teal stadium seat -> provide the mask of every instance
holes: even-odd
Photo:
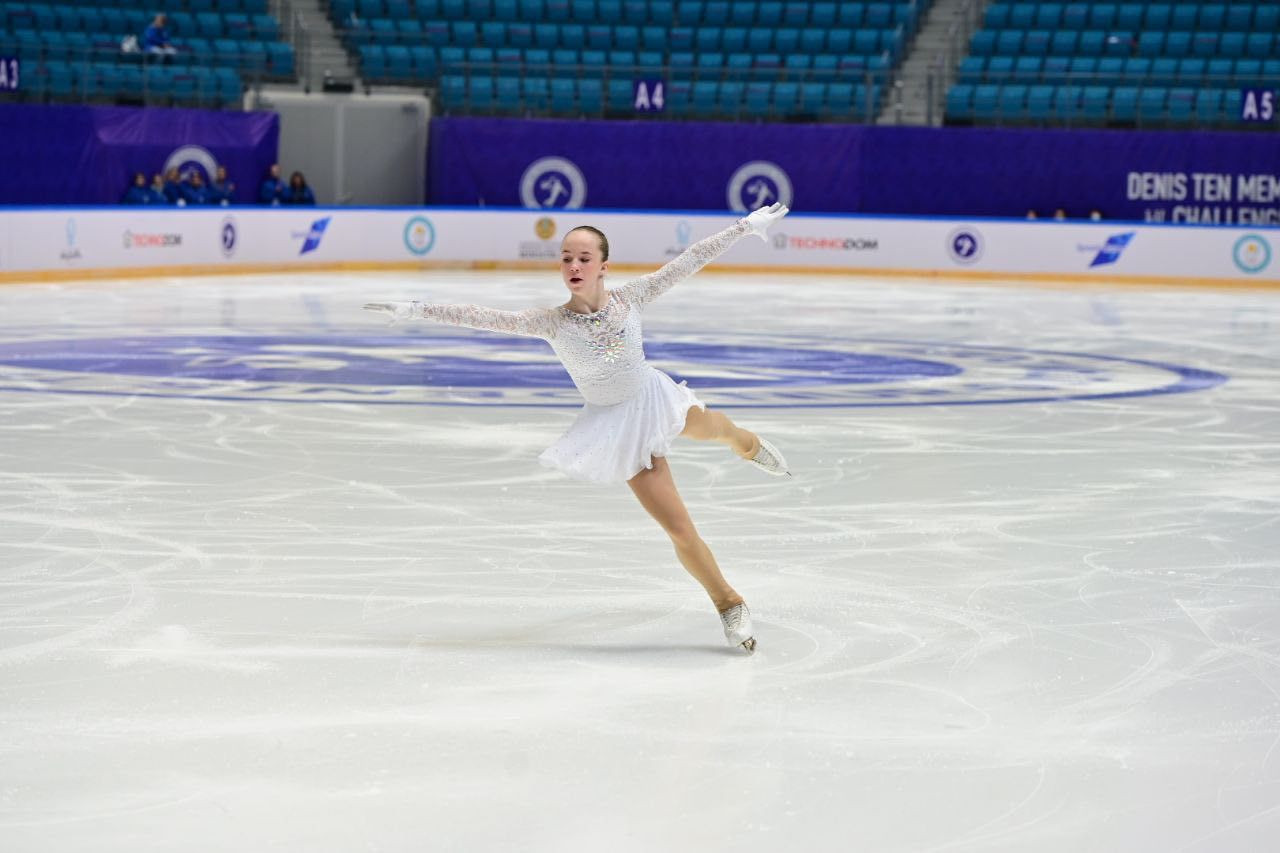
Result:
[[[1104,31],[1114,29],[1116,25],[1117,11],[1116,5],[1111,3],[1099,3],[1092,6],[1090,11],[1089,24],[1091,29]]]
[[[1118,123],[1125,124],[1135,123],[1138,118],[1138,107],[1140,95],[1144,91],[1137,87],[1125,86],[1120,86],[1112,89],[1111,102],[1111,120]],[[1163,91],[1161,87],[1161,99],[1163,100]]]
[[[603,112],[604,96],[603,81],[594,79],[584,79],[577,81],[578,91],[578,102],[580,111],[587,116],[594,116],[599,115]]]
[[[1191,125],[1195,120],[1196,89],[1180,87],[1169,91],[1167,105],[1167,114],[1169,123],[1173,125]]]
[[[1020,30],[1030,30],[1034,25],[1037,6],[1032,3],[1017,3],[1010,6],[1005,27],[1009,29]]]
[[[1000,120],[1004,122],[1015,122],[1024,118],[1025,112],[1025,106],[1028,88],[1025,84],[1012,84],[1003,86],[1000,91],[997,110]]]
[[[1179,62],[1176,77],[1176,81],[1179,86],[1190,87],[1195,87],[1200,85],[1205,77],[1207,64],[1205,60],[1200,58],[1185,58]]]
[[[975,120],[984,121],[991,121],[998,117],[998,113],[1000,86],[992,84],[981,84],[974,87],[973,93],[971,114]]]
[[[773,84],[772,104],[774,116],[782,117],[789,116],[795,113],[798,107],[799,87],[797,83],[788,81],[778,81]]]
[[[1101,123],[1107,120],[1112,88],[1105,86],[1085,86],[1082,90],[1079,115],[1082,120],[1092,123]]]
[[[1198,4],[1180,3],[1173,6],[1170,28],[1176,31],[1192,31],[1196,28],[1199,9]]]
[[[1167,116],[1167,103],[1169,95],[1169,90],[1163,87],[1149,87],[1142,90],[1138,98],[1137,107],[1137,121],[1143,125],[1163,124]]]
[[[566,116],[574,115],[578,110],[577,97],[577,89],[576,80],[569,78],[552,78],[549,83],[550,99],[550,110],[553,115]]]
[[[1081,107],[1081,101],[1082,87],[1075,85],[1063,85],[1056,88],[1053,99],[1053,111],[1055,118],[1068,124],[1078,121],[1082,118]]]
[[[853,84],[845,82],[835,82],[828,85],[826,95],[821,114],[824,118],[836,120],[860,117],[859,107],[855,104],[855,88]]]
[[[1041,80],[1046,84],[1057,85],[1064,85],[1071,82],[1070,71],[1071,58],[1066,56],[1052,56],[1045,59]]]
[[[1090,5],[1082,3],[1074,3],[1064,6],[1062,20],[1063,29],[1079,32],[1087,29]]]
[[[1222,118],[1223,93],[1222,89],[1200,89],[1195,92],[1194,114],[1196,121],[1207,124],[1220,122]]]
[[[1063,6],[1055,2],[1044,2],[1037,5],[1033,28],[1044,30],[1055,30],[1060,26],[1063,13]]]
[[[1026,118],[1030,121],[1037,123],[1044,123],[1050,121],[1053,116],[1053,99],[1057,86],[1042,84],[1028,87],[1026,102]]]
[[[988,59],[985,78],[985,82],[1000,84],[1014,80],[1016,60],[1013,56],[993,56]]]
[[[975,86],[968,83],[958,83],[953,85],[948,89],[945,102],[945,113],[949,119],[969,120],[973,117],[972,102]]]
[[[962,84],[967,84],[971,85],[981,81],[985,73],[986,61],[985,57],[970,55],[961,60],[957,70],[957,81]]]
[[[1117,28],[1136,32],[1144,29],[1143,21],[1145,13],[1144,5],[1132,3],[1126,3],[1118,6],[1116,20]]]
[[[486,77],[476,93],[476,82],[482,78],[472,78],[473,102],[479,101],[483,109],[485,104],[489,105],[488,109],[497,115],[514,116],[523,114],[524,108],[520,79],[513,77],[500,77],[492,79]]]
[[[1172,10],[1172,5],[1164,3],[1153,3],[1147,7],[1144,18],[1144,29],[1151,31],[1166,31],[1170,29]]]
[[[1178,77],[1178,68],[1179,60],[1169,57],[1162,57],[1152,60],[1150,73],[1147,79],[1150,85],[1165,87],[1176,84]]]

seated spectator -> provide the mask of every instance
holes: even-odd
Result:
[[[127,205],[144,205],[152,202],[147,184],[145,174],[141,172],[136,172],[131,183],[122,197],[121,203]]]
[[[170,203],[166,196],[165,189],[165,181],[161,174],[157,173],[153,175],[152,181],[148,189],[150,199],[149,203],[156,205],[164,205]]]
[[[233,203],[235,184],[229,181],[225,165],[218,165],[215,178],[209,189],[209,203],[214,205],[227,206]]]
[[[1054,210],[1053,219],[1057,221],[1065,221],[1067,218],[1066,210],[1060,207]]]
[[[188,180],[182,187],[183,198],[187,205],[194,206],[206,206],[211,204],[209,190],[204,181],[202,173],[194,169],[190,174]]]
[[[168,203],[173,205],[184,206],[185,202],[182,178],[177,167],[171,167],[165,174],[163,193]]]
[[[286,187],[280,178],[280,168],[278,163],[273,163],[269,169],[268,175],[261,184],[258,200],[260,204],[266,205],[277,206],[283,203],[283,198]]]
[[[171,43],[167,29],[167,20],[165,14],[159,13],[154,18],[149,26],[145,29],[142,39],[142,48],[144,53],[151,57],[157,58],[163,63],[171,62],[171,57],[177,52]]]
[[[1096,208],[1090,210],[1089,217],[1088,217],[1090,221],[1100,221],[1104,218],[1100,210]]]
[[[291,176],[288,188],[285,191],[283,203],[289,205],[314,206],[316,203],[314,195],[311,189],[307,184],[303,175],[300,171],[295,171]]]

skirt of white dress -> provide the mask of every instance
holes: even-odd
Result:
[[[667,455],[673,441],[684,428],[688,411],[691,407],[706,408],[683,382],[678,384],[660,371],[652,369],[636,396],[617,404],[606,406],[586,404],[567,431],[539,457],[542,464],[557,469],[574,478],[597,483],[624,483],[643,469],[653,467],[653,458]]]

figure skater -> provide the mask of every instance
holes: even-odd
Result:
[[[728,584],[708,546],[700,537],[677,490],[665,457],[676,435],[726,444],[740,457],[774,476],[789,475],[784,458],[770,442],[737,425],[722,412],[710,410],[687,388],[646,363],[642,345],[640,312],[648,303],[710,262],[748,233],[766,240],[766,229],[789,211],[781,202],[754,212],[721,232],[696,243],[660,269],[615,289],[604,288],[610,250],[606,236],[593,226],[581,226],[568,231],[561,246],[561,276],[571,296],[559,307],[510,312],[467,305],[448,305],[420,302],[385,302],[365,304],[364,309],[390,314],[393,319],[428,319],[448,324],[547,340],[587,402],[567,431],[539,457],[542,463],[579,479],[603,483],[626,482],[643,506],[670,536],[680,563],[703,586],[718,611],[729,645],[753,652],[756,645],[749,609],[741,596]]]

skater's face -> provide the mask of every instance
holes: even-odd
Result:
[[[601,286],[604,274],[608,268],[608,264],[603,258],[602,248],[597,236],[588,231],[571,231],[566,236],[562,244],[561,263],[562,278],[570,292],[575,294]]]

